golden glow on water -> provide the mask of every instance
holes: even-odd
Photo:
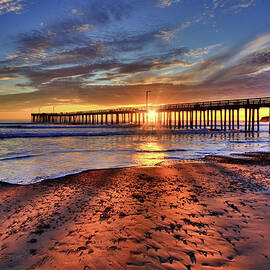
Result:
[[[54,127],[49,130],[45,128],[31,129],[13,128],[6,134],[29,134],[36,135],[57,134],[61,137],[23,137],[0,140],[0,152],[1,160],[0,164],[1,180],[11,183],[28,184],[37,182],[43,179],[59,177],[68,174],[91,169],[98,169],[135,166],[152,166],[164,161],[177,159],[186,160],[201,158],[207,155],[215,155],[213,154],[228,155],[231,153],[238,153],[260,151],[270,151],[268,128],[268,122],[261,125],[261,133],[256,134],[234,133],[209,133],[195,134],[191,133],[143,135],[103,136],[89,136],[86,134],[97,134],[97,128],[81,128],[77,127],[67,128],[62,127],[58,129]],[[117,129],[116,134],[122,131],[133,131],[133,129]],[[100,134],[107,133],[108,129],[104,128],[99,130]],[[82,134],[82,136],[70,136],[70,134]],[[7,131],[4,127],[2,135]],[[64,135],[69,133],[69,137]]]
[[[148,142],[143,142],[139,144],[136,150],[138,151],[134,156],[134,160],[136,164],[141,165],[152,166],[160,162],[164,161],[164,158],[168,155],[161,151],[165,150],[164,149],[160,143],[156,142],[150,141]]]

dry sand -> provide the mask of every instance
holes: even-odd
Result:
[[[202,162],[163,164],[159,166],[89,171],[74,175],[27,186],[0,184],[0,269],[103,269],[256,269],[261,270],[270,269],[270,164],[269,154],[250,154],[245,156],[234,156],[230,158],[218,157],[209,157]]]

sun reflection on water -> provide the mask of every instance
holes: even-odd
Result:
[[[166,153],[162,152],[164,149],[161,144],[151,141],[147,141],[149,142],[143,142],[137,146],[136,151],[137,151],[134,157],[134,162],[139,165],[150,166],[152,166],[160,162],[164,161],[164,160],[167,155]]]
[[[157,117],[156,113],[157,115],[156,111],[152,110],[151,109],[148,113],[149,122],[153,124],[155,124],[156,120],[156,115]]]

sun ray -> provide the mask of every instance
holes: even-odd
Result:
[[[156,117],[156,111],[152,110],[151,109],[148,113],[148,118],[150,123],[155,123]]]

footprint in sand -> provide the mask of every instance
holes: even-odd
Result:
[[[196,264],[196,257],[194,252],[192,251],[187,251],[189,252],[185,252],[190,258],[191,262]]]
[[[168,263],[168,261],[171,265],[173,262],[174,261],[181,261],[179,259],[175,257],[170,257],[172,256],[168,257],[164,257],[158,256],[160,263]]]

